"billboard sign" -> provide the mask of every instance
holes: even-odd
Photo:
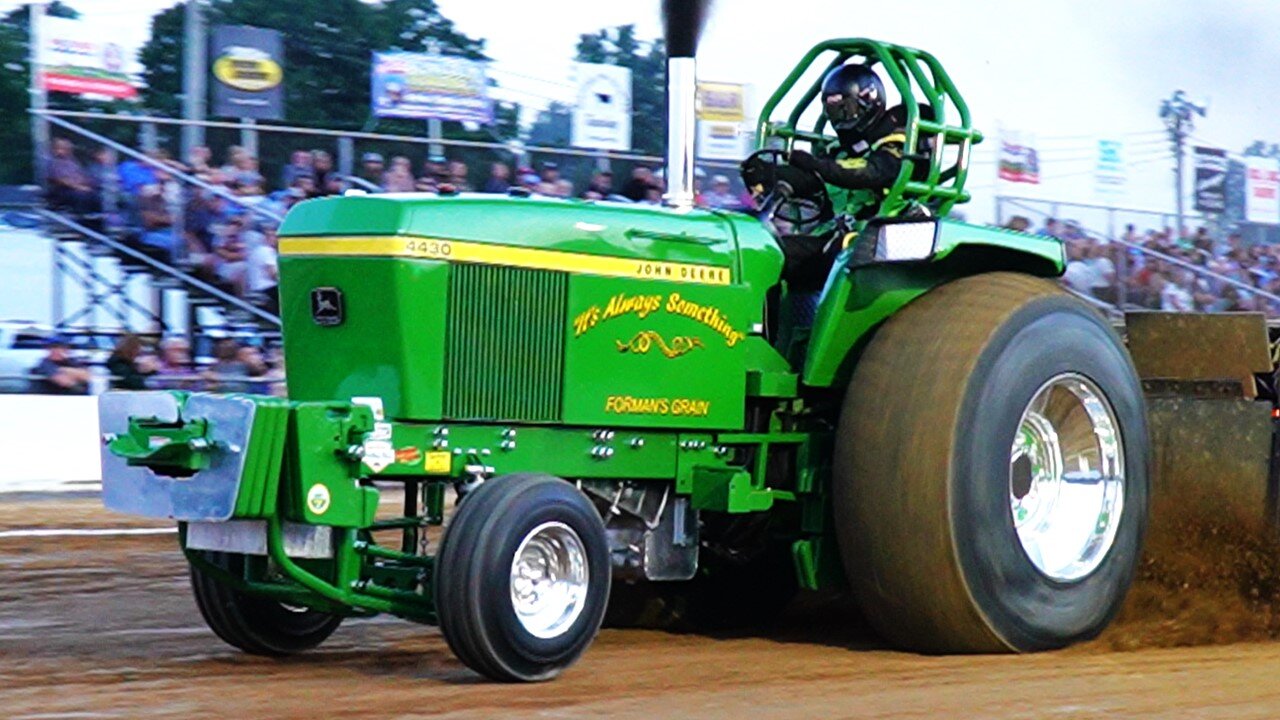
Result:
[[[1096,191],[1101,194],[1118,194],[1124,192],[1127,181],[1127,174],[1124,159],[1124,143],[1118,140],[1099,139],[1098,144],[1098,152],[1094,175]]]
[[[1197,211],[1208,213],[1220,213],[1226,210],[1226,182],[1229,161],[1225,150],[1205,147],[1194,147],[1194,206]]]
[[[374,116],[468,122],[488,125],[494,122],[494,105],[488,94],[488,81],[483,63],[465,58],[406,52],[374,52],[373,59],[371,103]]]
[[[740,161],[747,153],[746,134],[742,132],[742,124],[745,119],[746,90],[744,85],[718,82],[699,82],[697,92],[697,156],[702,159]]]
[[[1244,158],[1246,172],[1245,183],[1245,220],[1249,222],[1275,225],[1280,223],[1280,159],[1253,156]]]
[[[284,114],[283,61],[283,45],[281,35],[278,31],[247,26],[218,26],[213,29],[211,46],[212,72],[214,78],[212,114],[216,116],[261,119],[282,119]]]
[[[1035,184],[1040,184],[1040,174],[1038,154],[1033,139],[1020,137],[1016,134],[1001,138],[998,160],[998,178],[1009,182]]]
[[[42,20],[39,56],[41,86],[47,91],[119,99],[136,99],[138,92],[125,71],[126,59],[122,45],[100,37],[101,33],[85,22],[76,19],[48,16]]]
[[[597,149],[627,151],[631,146],[632,79],[630,69],[616,65],[581,63],[574,63],[574,74],[576,90],[569,143],[577,147]]]

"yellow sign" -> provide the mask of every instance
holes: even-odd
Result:
[[[621,316],[633,314],[642,319],[661,309],[667,314],[682,315],[703,324],[722,336],[729,347],[733,347],[747,335],[735,329],[717,307],[687,300],[678,293],[672,293],[666,296],[660,295],[630,295],[620,293],[610,298],[604,308],[594,305],[577,315],[573,320],[575,336],[581,336],[602,322]]]
[[[697,88],[697,119],[704,121],[740,123],[745,120],[745,87],[740,84],[709,82],[699,82]]]
[[[452,457],[450,453],[446,451],[432,451],[426,453],[424,469],[427,474],[449,474],[452,469]]]
[[[633,259],[532,248],[422,237],[386,236],[348,236],[344,237],[287,237],[280,240],[279,250],[282,255],[371,256],[406,257],[526,268],[639,279],[654,279],[697,284],[728,285],[732,279],[730,267]]]
[[[626,395],[611,395],[606,398],[605,412],[616,414],[664,415],[675,416],[704,417],[710,413],[710,401],[690,398],[645,398]]]
[[[213,65],[213,74],[219,81],[232,88],[248,92],[259,92],[276,88],[283,80],[283,71],[281,66],[263,52],[252,48],[240,47],[227,48],[227,54],[217,59]]]

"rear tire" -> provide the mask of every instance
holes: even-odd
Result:
[[[343,616],[302,608],[292,608],[270,599],[237,592],[192,565],[190,573],[196,604],[210,629],[225,642],[249,654],[278,657],[299,653],[319,646],[336,630],[343,620]],[[243,571],[243,555],[207,552],[203,554],[207,561],[235,575]]]
[[[856,367],[842,410],[833,471],[834,517],[846,572],[869,622],[886,638],[902,647],[929,652],[1034,651],[1062,647],[1097,636],[1116,614],[1135,572],[1146,521],[1148,490],[1148,444],[1142,388],[1121,341],[1099,315],[1046,280],[1010,273],[996,273],[956,280],[929,292],[900,311],[879,330]],[[1046,429],[1031,461],[1021,443],[1039,422]]]
[[[611,579],[610,557],[603,523],[593,504],[576,487],[556,477],[537,474],[514,474],[487,480],[464,498],[445,531],[435,565],[435,601],[441,631],[453,652],[471,669],[499,682],[550,680],[576,661],[595,637],[606,609]]]

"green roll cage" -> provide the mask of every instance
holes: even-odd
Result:
[[[839,140],[828,131],[828,120],[822,113],[811,131],[799,128],[800,118],[818,96],[825,73],[858,56],[870,67],[881,66],[900,94],[906,111],[905,146],[908,150],[898,177],[880,205],[877,217],[893,217],[912,204],[925,205],[937,216],[945,216],[955,204],[967,202],[971,197],[965,188],[972,145],[982,141],[982,134],[972,127],[968,106],[939,62],[928,52],[863,38],[829,40],[815,45],[799,62],[766,103],[761,112],[757,133],[757,149],[769,148],[774,138],[781,139],[788,152],[797,139],[811,142],[816,149],[827,149]],[[802,95],[785,120],[774,120],[774,113],[818,59],[827,52],[835,53],[822,73]],[[931,143],[928,155],[917,155],[911,150],[919,147],[922,139],[942,139]],[[929,162],[929,172],[923,180],[913,180],[919,162]],[[931,106],[934,116],[932,120],[920,118],[921,103]],[[954,124],[948,124],[948,101],[959,120]],[[950,160],[945,153],[946,146],[957,146],[957,151]]]

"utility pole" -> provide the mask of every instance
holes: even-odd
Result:
[[[429,159],[434,162],[443,162],[445,158],[443,147],[438,141],[442,138],[442,121],[438,118],[429,118],[427,122],[428,126],[428,138],[432,141],[429,145]],[[439,41],[431,37],[428,41],[428,53],[433,56],[442,55]]]
[[[194,146],[205,145],[205,127],[194,123],[203,122],[206,117],[206,87],[208,38],[205,23],[203,0],[187,0],[184,12],[183,116],[190,124],[183,125],[181,146],[182,158],[185,162]]]
[[[44,87],[41,46],[43,42],[43,32],[46,9],[44,0],[36,0],[29,5],[29,52],[30,84],[31,124],[33,151],[33,169],[35,182],[41,186],[45,185],[50,138],[48,121],[44,114],[48,106],[48,94]]]
[[[1184,91],[1177,89],[1170,98],[1162,101],[1160,108],[1160,116],[1166,125],[1175,155],[1175,191],[1177,226],[1177,239],[1181,240],[1185,233],[1184,204],[1184,159],[1186,139],[1193,130],[1193,115],[1205,116],[1208,108],[1203,104],[1198,104],[1188,99]]]

